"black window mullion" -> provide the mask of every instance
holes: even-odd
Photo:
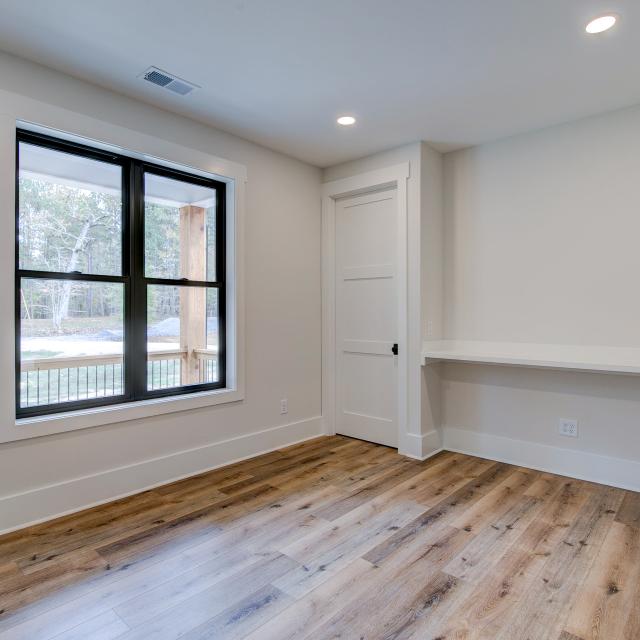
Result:
[[[144,277],[144,280],[147,285],[154,285],[173,286],[180,287],[184,286],[208,288],[222,288],[225,283],[218,281],[206,281],[194,280],[185,278],[181,279]]]
[[[218,351],[217,370],[219,382],[222,388],[226,386],[226,291],[226,245],[227,241],[226,224],[226,194],[227,184],[219,186],[216,192],[216,279],[222,281],[223,285],[218,292]]]
[[[130,175],[130,238],[131,248],[130,253],[131,275],[131,313],[129,333],[125,342],[127,357],[127,366],[124,371],[128,390],[133,399],[140,399],[145,395],[147,383],[147,288],[144,276],[144,173],[140,162],[132,161]]]
[[[216,281],[220,282],[224,285],[226,281],[226,184],[216,186]]]
[[[90,274],[79,272],[63,272],[17,269],[16,272],[20,278],[52,280],[71,280],[87,282],[128,283],[128,277],[124,275],[120,276],[114,275]]]
[[[20,245],[19,241],[20,235],[19,227],[20,213],[19,186],[19,178],[20,160],[19,156],[20,142],[19,131],[16,137],[15,162],[15,189],[14,193],[15,219],[14,277],[14,313],[15,349],[14,353],[15,365],[15,399],[16,415],[20,415],[21,407],[21,382],[22,378],[21,363],[21,287],[20,266]],[[27,380],[27,390],[28,388],[28,378]]]
[[[218,357],[217,362],[218,384],[222,387],[226,387],[226,289],[223,287],[218,290]]]
[[[132,382],[127,373],[132,359],[128,348],[131,341],[131,329],[133,321],[133,309],[132,305],[134,297],[133,293],[134,289],[132,279],[132,215],[131,211],[132,205],[132,163],[130,158],[124,158],[122,169],[122,207],[123,211],[122,220],[122,249],[121,254],[122,260],[121,269],[126,278],[124,297],[123,357],[120,374],[122,395],[127,399],[133,399]],[[115,364],[113,374],[115,379]]]

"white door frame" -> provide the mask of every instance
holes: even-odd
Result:
[[[409,177],[409,162],[326,183],[322,187],[322,411],[325,433],[331,435],[336,433],[336,331],[335,236],[336,200],[344,197],[363,194],[393,187],[397,190],[397,244],[396,251],[397,305],[397,338],[399,347],[397,385],[397,408],[398,442],[401,447],[407,430],[408,388],[408,297],[407,265],[408,261],[407,230],[408,219],[407,206],[407,181]]]

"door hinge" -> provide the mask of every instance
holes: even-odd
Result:
[[[398,344],[396,343],[394,343],[391,350],[394,356],[397,356],[398,354]]]

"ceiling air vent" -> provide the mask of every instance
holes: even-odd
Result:
[[[183,96],[187,95],[199,87],[164,71],[154,67],[151,67],[142,74],[142,78],[149,82],[179,95]]]

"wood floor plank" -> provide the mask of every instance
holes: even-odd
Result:
[[[616,521],[633,527],[640,528],[640,493],[629,491],[625,491],[624,499],[616,515]]]
[[[137,501],[135,496],[54,520],[44,529],[40,524],[26,529],[22,537],[15,533],[0,537],[0,557],[19,562],[23,568],[54,560],[65,551],[88,546],[91,541],[105,538],[111,533],[140,520],[144,520],[148,513],[151,519],[167,507],[161,497],[153,492],[144,492]]]
[[[129,631],[129,627],[114,612],[110,610],[91,619],[65,632],[56,636],[54,640],[114,640]]]
[[[192,493],[207,489],[220,490],[228,485],[232,485],[238,482],[253,478],[249,472],[238,470],[229,471],[227,467],[184,479],[171,484],[161,486],[153,490],[161,496],[166,496],[172,499],[178,499],[189,496]]]
[[[256,480],[268,481],[269,484],[278,488],[301,491],[310,487],[321,486],[328,483],[341,486],[341,480],[349,475],[346,470],[342,474],[339,469],[344,461],[352,463],[354,454],[361,463],[373,467],[377,466],[371,461],[378,454],[376,449],[371,450],[370,445],[365,450],[344,447],[340,447],[335,450],[331,449],[322,456],[314,456],[310,462],[298,463],[290,465],[276,472],[272,470],[254,474],[252,477]],[[229,494],[234,492],[243,485],[238,483],[237,485],[220,489]],[[243,486],[251,486],[246,481]],[[393,462],[397,464],[397,459]]]
[[[483,473],[437,504],[400,529],[392,536],[365,554],[364,558],[374,564],[380,564],[389,556],[397,550],[410,543],[425,530],[445,523],[453,514],[462,511],[466,506],[475,502],[487,487],[492,487],[496,485],[512,472],[511,467],[497,463],[493,465]]]
[[[39,553],[28,554],[16,561],[22,570],[27,573],[38,570],[48,565],[74,555],[79,548],[107,545],[128,537],[148,537],[155,528],[164,529],[172,523],[192,523],[196,525],[206,515],[214,511],[213,505],[218,505],[223,510],[231,505],[230,498],[223,496],[224,500],[217,497],[212,502],[208,500],[190,502],[178,504],[165,500],[158,503],[145,504],[143,508],[123,517],[110,515],[109,520],[92,527],[83,532],[74,527],[72,532],[65,531],[64,535],[51,538],[50,531],[46,540],[37,540]],[[240,496],[241,500],[250,501],[260,494],[260,489],[255,492]],[[261,488],[262,493],[275,492],[274,488],[266,486]]]
[[[269,552],[285,548],[315,531],[326,530],[328,523],[314,515],[311,511],[316,505],[320,507],[328,501],[333,500],[343,491],[330,485],[299,494],[293,493],[269,503],[256,510],[238,518],[225,526],[222,533],[191,547],[185,551],[185,555],[208,553],[210,549],[234,547],[240,544],[246,549],[255,552]]]
[[[607,533],[622,499],[619,491],[604,487],[591,496],[568,529],[564,538],[551,552],[541,572],[540,577],[521,598],[521,606],[513,609],[508,617],[509,625],[503,629],[497,639],[502,640],[524,640],[532,636],[542,638],[555,638],[562,632],[565,619],[575,598],[579,585],[585,577]]]
[[[0,616],[0,639],[7,640],[30,639],[47,640],[76,626],[132,598],[147,591],[202,562],[202,558],[191,560],[180,555],[142,568],[135,567],[131,571],[129,567],[102,575],[98,580],[89,581],[85,584],[74,583],[71,587],[49,595],[8,617]]]
[[[363,554],[415,517],[420,508],[409,503],[400,503],[381,510],[377,504],[365,505],[361,508],[328,525],[325,529],[311,534],[290,546],[281,549],[282,552],[300,562],[300,567],[284,576],[274,583],[278,588],[295,597],[302,597],[319,585],[333,576],[351,561]]]
[[[497,517],[493,518],[465,549],[463,553],[456,557],[445,568],[446,572],[461,579],[472,580],[482,579],[501,558],[511,545],[515,544],[523,532],[527,530],[528,526],[544,515],[544,509],[556,499],[560,499],[560,494],[563,484],[563,479],[557,477],[553,484],[544,482],[544,492],[535,487],[532,492],[527,491],[505,512]]]
[[[324,436],[192,477],[130,497],[0,537],[0,640],[175,640],[329,640],[640,640],[640,494],[446,451],[423,462],[405,459],[389,448],[341,436]]]
[[[336,574],[333,579],[325,582],[310,592],[247,636],[246,640],[299,640],[327,622],[329,618],[335,614],[336,609],[349,607],[363,596],[374,579],[375,567],[360,558],[358,558]]]
[[[446,572],[460,579],[473,580],[482,578],[491,568],[503,552],[513,544],[522,528],[536,516],[539,504],[536,500],[529,496],[517,503],[499,518],[492,519],[491,523],[484,527],[462,553],[458,556],[445,568]]]
[[[448,598],[452,598],[458,586],[457,579],[442,572],[441,568],[468,540],[471,534],[449,527],[436,541],[408,562],[391,562],[378,569],[377,579],[357,605],[341,609],[329,620],[308,636],[302,636],[307,640],[319,640],[327,638],[345,638],[356,637],[365,639],[382,638],[397,639],[409,637],[419,626],[423,630],[429,626],[430,619]]]
[[[433,461],[422,470],[388,489],[382,495],[391,496],[405,501],[410,500],[425,506],[434,506],[450,495],[476,478],[493,464],[489,461],[455,454],[453,457],[441,457]]]
[[[626,619],[624,613],[640,606],[635,586],[640,566],[640,536],[635,528],[616,521],[611,526],[594,564],[579,590],[564,630],[570,634],[587,637],[591,640],[600,640],[625,636]]]
[[[232,496],[217,497],[211,502],[190,504],[182,504],[180,509],[175,508],[175,518],[169,510],[163,517],[146,526],[137,526],[126,535],[126,530],[121,536],[94,543],[98,552],[109,562],[110,567],[117,568],[124,562],[128,563],[142,559],[159,552],[171,551],[176,545],[176,540],[180,540],[178,547],[183,541],[193,545],[199,539],[211,537],[222,530],[221,522],[272,500],[279,493],[276,488],[264,483],[258,486]]]
[[[348,458],[344,459],[344,462],[348,467],[349,472],[344,479],[335,481],[336,484],[352,493],[356,492],[370,484],[379,478],[398,469],[402,461],[395,457],[386,448],[380,451],[369,451],[367,454],[360,456],[355,460]],[[430,466],[434,466],[447,461],[440,458],[437,460],[432,458]],[[342,466],[339,461],[337,466]]]
[[[331,521],[337,519],[378,496],[407,479],[414,477],[419,468],[415,461],[406,459],[398,462],[383,473],[375,476],[364,485],[359,487],[347,496],[315,512],[317,516]]]
[[[504,620],[516,607],[520,612],[523,607],[520,602],[524,594],[536,581],[553,549],[562,543],[569,526],[587,500],[578,489],[577,484],[556,476],[552,484],[549,478],[525,491],[528,500],[534,496],[542,500],[540,508],[526,526],[508,532],[509,544],[487,550],[487,556],[474,559],[474,551],[483,546],[486,533],[493,540],[495,531],[479,532],[475,539],[444,568],[455,571],[468,582],[465,592],[461,594],[456,614],[434,625],[433,634],[445,638],[455,638],[492,640],[500,634]],[[515,541],[510,535],[515,534]]]
[[[134,626],[130,631],[122,636],[122,640],[145,640],[149,638],[170,639],[181,637],[236,606],[263,588],[268,588],[275,579],[298,566],[294,560],[281,554],[264,560],[254,565],[240,577],[233,575],[204,589],[182,601],[169,603],[163,611],[138,626]],[[138,619],[134,612],[123,606],[115,609],[127,624],[129,616],[134,622]]]
[[[258,627],[294,602],[294,599],[271,585],[266,585],[204,623],[182,636],[183,640],[236,640],[246,637],[250,632]]]
[[[255,579],[257,574],[263,574],[270,571],[269,563],[278,567],[282,564],[281,556],[277,553],[262,557],[258,557],[241,549],[231,549],[168,580],[116,606],[114,611],[131,627],[137,627],[196,595],[225,580],[241,581],[247,583]],[[295,563],[285,563],[286,568],[293,568]]]
[[[29,575],[21,573],[4,578],[0,583],[0,615],[4,616],[29,603],[46,595],[51,591],[79,580],[85,575],[107,570],[107,562],[91,548],[80,552],[69,558],[54,565],[50,565]]]
[[[0,565],[0,583],[3,581],[16,576],[20,574],[20,570],[15,562],[8,562]]]
[[[527,505],[532,504],[533,500],[526,500],[523,495],[527,488],[533,483],[535,476],[531,473],[524,473],[519,470],[515,471],[473,504],[460,513],[451,523],[453,526],[470,531],[478,530],[506,512],[520,501],[524,501]]]

